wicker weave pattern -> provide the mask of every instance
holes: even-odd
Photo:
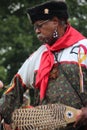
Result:
[[[19,109],[15,110],[15,112],[13,114],[12,119],[13,121],[12,125],[12,129],[15,130],[16,126],[19,130],[54,130],[56,128],[64,127],[68,124],[67,123],[65,119],[65,116],[64,115],[66,110],[66,106],[59,104],[61,105],[57,104],[52,104],[48,105],[44,105],[33,108],[25,109]]]

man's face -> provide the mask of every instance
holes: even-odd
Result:
[[[53,35],[55,28],[56,30],[56,26],[54,22],[55,21],[49,20],[44,20],[46,21],[42,20],[40,21],[36,21],[34,24],[34,28],[36,35],[37,33],[37,37],[41,42],[46,43],[50,44],[48,45],[54,44],[52,43],[54,40]]]

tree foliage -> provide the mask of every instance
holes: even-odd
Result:
[[[26,13],[26,9],[37,4],[47,1],[48,0],[20,0],[0,0],[0,60],[0,80],[1,80],[5,83],[3,84],[8,84],[11,80],[14,75],[15,74],[26,59],[33,51],[37,49],[37,48],[40,44],[36,37],[36,36],[33,30],[33,27],[28,20]],[[75,0],[69,1],[71,0],[66,0],[69,10],[70,17],[69,21],[70,19],[71,24],[86,36],[87,36],[87,1],[84,0],[82,3],[81,0]]]

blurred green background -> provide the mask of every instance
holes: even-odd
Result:
[[[18,70],[26,59],[27,58],[28,58],[31,53],[37,49],[40,44],[33,30],[33,26],[30,24],[26,14],[26,10],[27,8],[46,1],[48,0],[0,0],[0,80],[2,80],[5,85],[9,84],[14,75]],[[80,32],[86,36],[87,36],[87,0],[66,0],[69,10],[69,14],[70,18],[69,21],[70,21],[72,26],[79,30]]]

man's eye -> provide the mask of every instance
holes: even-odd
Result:
[[[34,30],[38,29],[42,27],[42,23],[41,25],[36,25],[34,26]]]
[[[39,27],[37,28],[41,28],[43,24],[37,26]]]

